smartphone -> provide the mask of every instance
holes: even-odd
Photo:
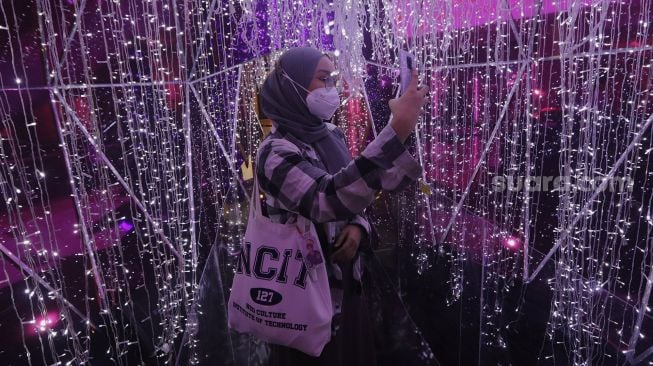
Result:
[[[411,75],[414,65],[414,57],[408,52],[403,50],[399,50],[400,64],[400,90],[399,95],[402,95],[407,89],[410,83],[411,79]]]

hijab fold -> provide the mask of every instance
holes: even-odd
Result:
[[[292,135],[301,141],[310,145],[314,148],[330,174],[336,173],[351,160],[351,156],[344,141],[335,133],[329,130],[326,124],[310,112],[305,101],[307,93],[304,89],[309,88],[320,59],[327,56],[316,49],[309,47],[297,47],[283,53],[274,69],[267,77],[262,87],[260,103],[263,113],[274,122],[279,129]],[[284,73],[303,88],[297,87],[284,76]]]

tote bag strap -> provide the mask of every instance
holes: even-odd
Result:
[[[249,215],[250,219],[255,217],[259,219],[263,218],[267,221],[271,220],[263,216],[263,212],[261,208],[261,190],[258,184],[258,177],[254,169],[254,186],[252,189],[251,199],[255,202],[250,201],[249,210]],[[306,240],[311,235],[311,227],[314,223],[307,218],[297,213],[297,221],[296,225],[298,233]],[[298,249],[302,251],[302,259],[305,265],[308,270],[308,274],[311,280],[315,281],[317,277],[316,273],[317,267],[312,265],[308,260],[305,253],[300,246]],[[325,261],[324,254],[320,245],[318,243],[317,250]]]
[[[263,216],[262,212],[261,201],[261,193],[256,172],[253,179],[254,180],[250,202],[250,206],[249,213],[250,217],[254,217],[255,214],[259,218],[264,218],[269,221],[269,218]],[[307,218],[297,213],[297,219],[296,224],[297,228],[302,235],[306,235],[310,233],[312,222]]]
[[[256,171],[255,169],[252,193],[250,203],[249,215],[250,220],[255,217],[260,220],[261,218],[265,221],[270,222],[269,218],[263,216],[261,205],[261,194]],[[311,226],[313,223],[307,218],[297,213],[297,218],[296,227],[303,239],[307,239],[311,232]],[[302,248],[298,248],[302,253],[302,259],[308,270],[309,277],[314,281],[316,280],[316,267],[310,264]],[[319,243],[317,247],[322,257],[324,257]]]
[[[249,214],[250,218],[254,217],[256,215],[263,217],[262,213],[261,202],[261,195],[259,187],[257,174],[255,168],[254,170],[253,185],[252,192],[250,200]]]
[[[260,217],[263,217],[261,203],[261,192],[259,187],[258,178],[256,172],[254,174],[252,192],[250,202],[250,206],[249,213],[251,218],[254,214]],[[296,224],[301,233],[304,234],[310,233],[310,230],[312,223],[309,219],[297,213],[297,219]]]

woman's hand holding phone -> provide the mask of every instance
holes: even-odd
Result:
[[[410,83],[407,88],[400,97],[389,101],[389,106],[391,110],[393,117],[390,124],[401,141],[404,143],[408,136],[412,133],[416,126],[423,107],[427,102],[428,87],[424,86],[418,88],[418,72],[414,67],[411,71],[411,78]]]

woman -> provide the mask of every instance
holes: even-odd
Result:
[[[344,135],[337,127],[329,123],[340,103],[334,64],[328,56],[313,48],[303,47],[286,51],[264,82],[261,93],[261,107],[265,115],[273,121],[274,129],[258,149],[256,172],[261,191],[264,195],[263,212],[273,221],[281,223],[294,223],[300,214],[314,222],[324,255],[329,261],[327,269],[335,315],[332,324],[333,330],[331,340],[325,347],[320,357],[314,358],[294,349],[272,345],[272,363],[278,365],[375,365],[372,336],[360,282],[361,268],[358,248],[370,232],[370,225],[361,213],[373,200],[379,190],[395,191],[404,188],[420,175],[421,167],[402,145],[416,125],[421,109],[426,101],[427,88],[417,88],[417,72],[413,71],[411,85],[401,98],[389,101],[394,118],[357,158],[352,160],[344,140]]]

